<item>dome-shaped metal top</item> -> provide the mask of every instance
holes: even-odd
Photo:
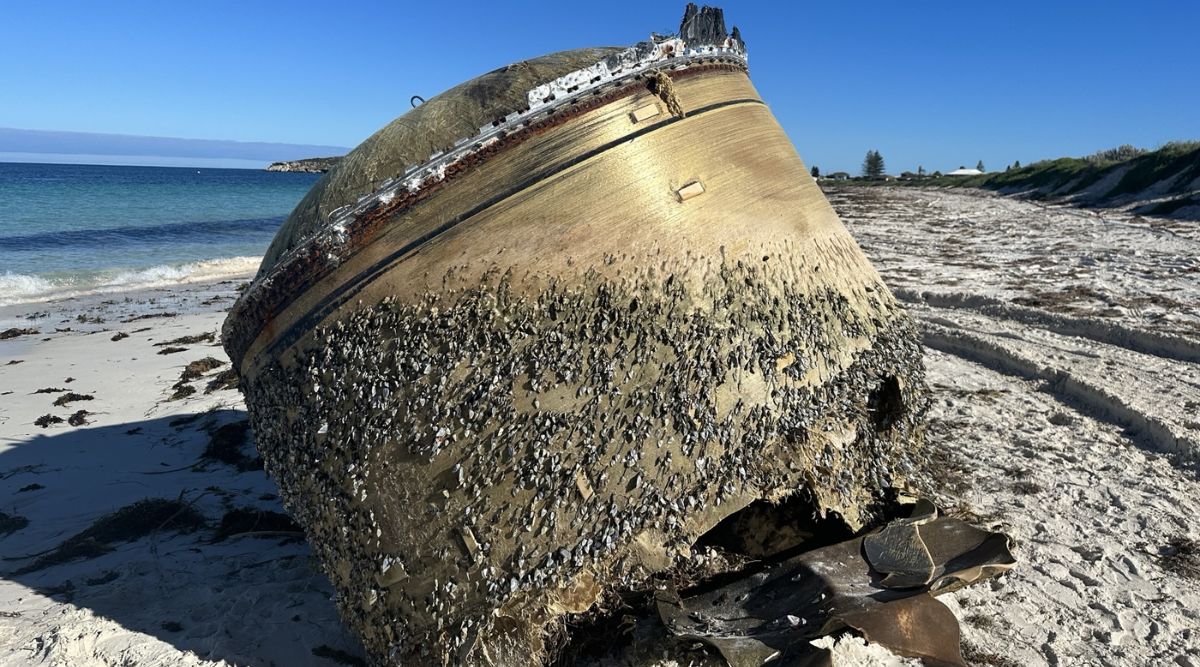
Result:
[[[497,69],[445,91],[389,123],[345,156],[332,170],[319,180],[289,216],[266,253],[259,273],[264,276],[277,264],[281,256],[329,221],[330,213],[374,191],[387,179],[401,176],[407,168],[425,161],[435,152],[449,149],[456,141],[474,135],[480,127],[527,107],[527,92],[571,72],[590,66],[623,49],[610,47],[577,49],[550,54]]]

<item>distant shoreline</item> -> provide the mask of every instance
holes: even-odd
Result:
[[[213,158],[161,157],[77,154],[13,153],[0,152],[0,164],[45,165],[132,168],[152,168],[194,170],[232,170],[261,171],[265,169],[266,161]]]
[[[322,173],[328,172],[332,168],[341,160],[341,157],[317,157],[291,161],[284,161],[274,162],[266,168],[266,171],[277,172],[289,172]]]

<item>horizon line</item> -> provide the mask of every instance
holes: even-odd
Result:
[[[333,145],[223,139],[202,139],[160,136],[0,127],[0,154],[83,156],[94,156],[209,159],[276,162],[310,158],[340,156],[348,153],[351,148]]]

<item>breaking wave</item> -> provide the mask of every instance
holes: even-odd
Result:
[[[204,282],[239,276],[249,276],[256,272],[262,257],[234,257],[192,262],[176,265],[160,265],[138,270],[112,270],[70,274],[31,275],[6,272],[0,275],[0,306],[37,302],[89,294],[127,291],[139,289]]]

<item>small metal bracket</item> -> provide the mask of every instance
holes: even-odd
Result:
[[[688,183],[676,191],[676,194],[680,202],[683,202],[704,193],[705,189],[704,185],[699,180]]]
[[[632,122],[636,124],[657,116],[661,114],[661,109],[657,103],[651,103],[638,108],[633,111],[629,114]]]

